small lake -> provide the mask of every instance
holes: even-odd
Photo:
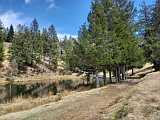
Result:
[[[3,103],[1,102],[6,101],[11,100],[11,99],[19,96],[26,97],[26,98],[30,96],[36,98],[36,97],[40,97],[51,92],[55,95],[58,93],[62,92],[64,90],[75,90],[78,85],[78,83],[76,83],[71,80],[61,80],[57,83],[56,83],[53,81],[46,82],[42,83],[44,82],[30,83],[12,83],[4,85],[0,85],[0,103]]]

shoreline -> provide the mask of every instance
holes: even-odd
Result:
[[[19,83],[24,82],[22,83],[26,83],[30,82],[28,83],[35,82],[47,82],[52,81],[67,80],[72,79],[73,81],[76,80],[74,81],[81,80],[83,79],[81,79],[82,77],[83,76],[78,76],[75,74],[71,74],[73,75],[63,75],[49,76],[44,76],[46,75],[42,76],[44,75],[40,76],[35,76],[22,78],[20,77],[13,77],[14,80],[8,80],[7,82],[6,78],[0,78],[0,85],[6,84],[9,83]]]

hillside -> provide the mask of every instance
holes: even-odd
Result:
[[[15,113],[5,114],[7,115],[0,116],[0,120],[11,120],[9,119],[16,120],[26,119],[29,120],[65,120],[98,120],[96,119],[104,120],[117,120],[121,119],[126,120],[143,120],[141,119],[148,120],[159,120],[160,118],[160,81],[160,72],[154,72],[156,73],[151,73],[146,76],[145,78],[141,79],[132,80],[132,83],[128,82],[124,82],[119,84],[108,85],[108,86],[97,89],[93,89],[89,91],[81,92],[77,92],[67,96],[63,97],[60,101],[56,102],[52,102],[32,109]],[[140,82],[137,84],[135,83]]]
[[[10,47],[11,43],[4,42],[3,45],[4,49],[4,53],[5,57],[3,62],[2,63],[3,68],[2,69],[3,71],[7,71],[6,70],[9,66],[8,55],[9,45]]]
[[[20,81],[24,81],[28,82],[33,81],[38,81],[47,80],[45,81],[52,79],[53,79],[53,76],[56,80],[63,79],[63,80],[70,79],[80,79],[80,76],[77,76],[77,74],[68,75],[64,75],[65,69],[64,71],[65,67],[65,63],[63,61],[59,60],[58,63],[58,67],[56,72],[54,72],[48,69],[45,65],[49,64],[48,63],[48,59],[46,56],[46,59],[45,63],[42,59],[42,63],[38,65],[34,68],[28,67],[26,69],[26,74],[20,74],[18,76],[14,76],[14,78],[13,78],[15,82],[18,81],[18,82]],[[9,72],[11,68],[10,67],[10,63],[8,59],[9,53],[8,55],[9,45],[10,47],[11,43],[4,42],[3,47],[4,45],[4,51],[5,57],[3,63],[2,61],[2,66],[0,70],[0,76],[1,76],[0,80],[0,84],[2,84],[7,83],[6,78],[9,76],[6,74],[10,74],[10,72]],[[25,73],[25,71],[23,72]]]
[[[9,54],[8,53],[9,47],[11,44],[12,43],[4,42],[3,45],[4,49],[4,53],[5,57],[3,63],[2,61],[2,66],[1,71],[5,73],[6,72],[10,69],[10,63],[8,59]],[[38,69],[36,70],[40,69],[41,71],[42,69],[46,72],[49,73],[53,73],[45,66],[43,65],[48,63],[45,61],[45,62],[42,60],[42,64],[43,62],[45,63],[43,64],[38,65],[37,68],[33,68],[27,67],[27,72],[26,70],[27,74],[31,74],[32,70],[31,72],[31,69],[36,69],[34,70]],[[63,62],[59,61],[59,64],[58,69],[65,69],[63,68],[62,67]],[[48,59],[47,57],[46,59]]]

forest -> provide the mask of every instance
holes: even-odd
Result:
[[[14,69],[15,67],[19,70],[22,70],[26,67],[33,67],[44,62],[45,64],[50,70],[57,71],[58,61],[64,61],[66,65],[65,69],[73,72],[78,71],[83,73],[85,72],[88,77],[92,74],[95,74],[96,78],[96,86],[100,88],[98,76],[99,71],[104,73],[104,84],[107,85],[106,76],[106,71],[110,72],[109,73],[110,79],[110,84],[112,81],[111,74],[114,74],[117,83],[127,78],[127,69],[139,68],[143,67],[144,64],[148,62],[153,64],[155,71],[160,71],[160,0],[155,0],[154,4],[148,5],[143,1],[140,6],[140,11],[134,6],[134,2],[129,0],[94,0],[91,5],[91,8],[86,19],[87,22],[84,22],[81,26],[78,32],[78,38],[76,39],[72,38],[72,35],[69,39],[65,36],[63,40],[59,40],[54,26],[52,23],[49,28],[43,28],[43,30],[39,30],[39,24],[35,17],[30,26],[23,25],[19,24],[15,29],[11,24],[10,28],[5,28],[3,25],[3,21],[0,22],[0,63],[2,63],[5,58],[3,44],[3,42],[7,42],[11,44],[8,51],[10,64]],[[12,74],[17,74],[16,72]]]

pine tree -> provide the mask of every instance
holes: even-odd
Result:
[[[25,62],[25,66],[32,66],[32,64],[35,59],[32,58],[32,49],[31,49],[33,45],[32,42],[32,35],[28,27],[24,27],[24,33],[22,33],[22,35],[24,38],[23,45],[23,49],[22,47],[23,51],[22,49],[24,55],[23,58]],[[39,49],[38,47],[37,49]]]
[[[89,34],[88,30],[86,26],[86,23],[84,23],[81,27],[78,33],[78,44],[76,46],[75,50],[75,54],[78,56],[76,62],[77,60],[76,66],[77,64],[76,68],[77,67],[84,71],[88,71],[88,69],[92,69],[92,65],[91,67],[89,60],[87,59],[88,55],[89,57],[88,52],[90,44],[88,40],[89,38]]]
[[[38,58],[39,56],[38,51],[39,53],[39,49],[37,49],[39,46],[39,41],[40,43],[39,39],[38,35],[39,37],[39,28],[38,30],[39,26],[39,25],[36,19],[34,19],[31,24],[31,29],[30,29],[32,37],[31,41],[31,45],[32,44],[30,48],[31,50],[32,56],[31,54],[32,59],[31,62],[31,66],[35,65],[34,64],[34,62],[39,63],[40,59]]]
[[[60,47],[56,31],[55,30],[53,23],[52,26],[51,24],[48,30],[49,40],[48,42],[49,44],[48,58],[49,56],[49,64],[48,62],[49,66],[49,70],[50,69],[56,70],[58,66],[58,60],[60,53]]]
[[[150,62],[152,62],[154,65],[154,67],[156,71],[159,70],[160,70],[160,1],[158,0],[156,0],[156,2],[154,6],[152,8],[152,12],[153,10],[151,19],[152,23],[151,25],[150,35],[148,36],[147,45],[149,45],[149,49],[151,50],[150,58],[149,56]]]
[[[63,39],[63,40],[60,41],[61,54],[60,58],[62,59],[60,60],[66,61],[66,52],[65,54],[66,44],[68,39],[66,35],[65,35]]]
[[[109,12],[108,12],[111,16],[111,21],[108,29],[109,31],[110,40],[112,53],[112,61],[113,65],[111,66],[115,66],[116,81],[119,82],[121,78],[120,77],[120,68],[135,62],[139,61],[137,57],[142,56],[143,52],[141,48],[140,47],[140,42],[137,38],[135,33],[137,28],[135,23],[134,22],[136,11],[135,7],[134,6],[134,2],[126,0],[114,0],[111,7]]]
[[[88,21],[89,27],[87,28],[84,24],[80,30],[78,40],[79,46],[82,51],[79,52],[85,54],[82,54],[82,60],[79,58],[82,64],[80,65],[85,68],[89,68],[89,66],[93,66],[91,67],[96,71],[97,79],[97,87],[99,86],[98,83],[99,83],[98,78],[98,71],[99,71],[103,70],[104,74],[104,84],[106,84],[105,81],[105,73],[107,67],[111,74],[111,68],[115,67],[116,72],[116,79],[118,83],[120,80],[120,69],[122,66],[124,71],[125,66],[128,65],[132,64],[140,60],[137,59],[141,57],[142,57],[143,51],[140,47],[140,42],[135,33],[137,28],[134,22],[134,18],[135,16],[136,10],[134,6],[134,2],[126,0],[116,0],[112,1],[112,0],[107,1],[103,0],[94,0],[96,1],[92,2],[91,11],[88,16]]]
[[[74,65],[76,65],[75,62],[76,64],[75,57],[74,49],[76,41],[76,40],[70,36],[70,38],[66,41],[65,46],[65,58],[64,59],[67,66],[67,69],[71,70],[72,71],[73,71],[75,67],[78,67]]]
[[[160,11],[160,1],[158,0],[156,0],[156,1],[155,5],[151,5],[147,6],[146,5],[144,1],[142,5],[141,6],[141,12],[140,23],[144,23],[145,24],[141,24],[144,38],[144,42],[143,47],[145,52],[145,56],[148,61],[154,64],[155,71],[160,70],[160,46],[159,42],[160,24],[160,15],[159,17]]]
[[[14,35],[14,30],[13,25],[11,25],[7,35],[6,42],[12,42]]]
[[[9,30],[8,26],[7,28],[3,27],[4,38],[4,42],[8,41],[7,40],[7,37]]]
[[[10,58],[9,56],[11,62],[14,58],[17,62],[18,64],[18,66],[19,68],[25,66],[26,64],[26,56],[25,51],[26,53],[25,49],[26,45],[25,41],[24,32],[25,26],[19,25],[17,27],[17,33],[16,33],[11,45],[9,48]]]
[[[9,49],[10,57],[9,56],[10,60],[11,61],[15,59],[17,61],[18,65],[18,66],[20,69],[26,66],[31,66],[31,65],[33,61],[31,47],[32,49],[32,42],[31,44],[32,38],[31,33],[28,27],[22,26],[23,25],[18,25],[17,28],[17,33],[16,33],[12,43]]]
[[[47,59],[45,59],[49,51],[49,37],[47,29],[44,28],[42,32],[42,36],[41,36],[43,47],[43,53],[44,59],[43,59],[45,63],[45,60]]]
[[[110,74],[110,83],[112,83],[111,76],[111,71],[113,67],[114,62],[113,61],[113,42],[112,38],[113,40],[114,32],[112,31],[113,29],[113,20],[112,7],[113,5],[112,0],[101,0],[101,3],[100,1],[102,8],[102,10],[104,14],[103,21],[104,21],[103,24],[103,33],[105,44],[106,45],[105,48],[105,53],[104,51],[105,56],[103,60],[103,66],[102,66],[104,78],[104,85],[108,84],[107,83],[106,80],[107,82],[106,77],[106,67]],[[105,17],[105,20],[104,18]]]
[[[66,43],[68,39],[66,35],[65,35],[63,39],[63,41],[60,41],[60,45],[63,50],[65,50]]]
[[[3,43],[4,39],[3,34],[3,30],[2,32],[3,26],[1,20],[0,23],[0,64],[1,66],[3,59],[4,61],[4,54]]]
[[[43,51],[45,51],[42,49],[45,49],[43,45],[43,42],[40,30],[39,29],[37,36],[37,41],[36,48],[37,48],[35,52],[37,53],[36,60],[38,64],[40,63],[43,55]]]
[[[104,37],[107,29],[106,28],[105,22],[106,20],[103,12],[102,7],[99,1],[97,0],[95,0],[92,4],[90,13],[88,15],[88,21],[89,25],[88,30],[89,33],[88,38],[89,45],[87,50],[87,54],[90,56],[86,56],[86,60],[89,61],[90,66],[91,66],[95,69],[96,79],[96,86],[99,87],[99,85],[98,72],[99,72],[101,68],[104,63],[104,58],[105,60],[106,55],[102,53],[106,53],[106,51],[107,45]]]

